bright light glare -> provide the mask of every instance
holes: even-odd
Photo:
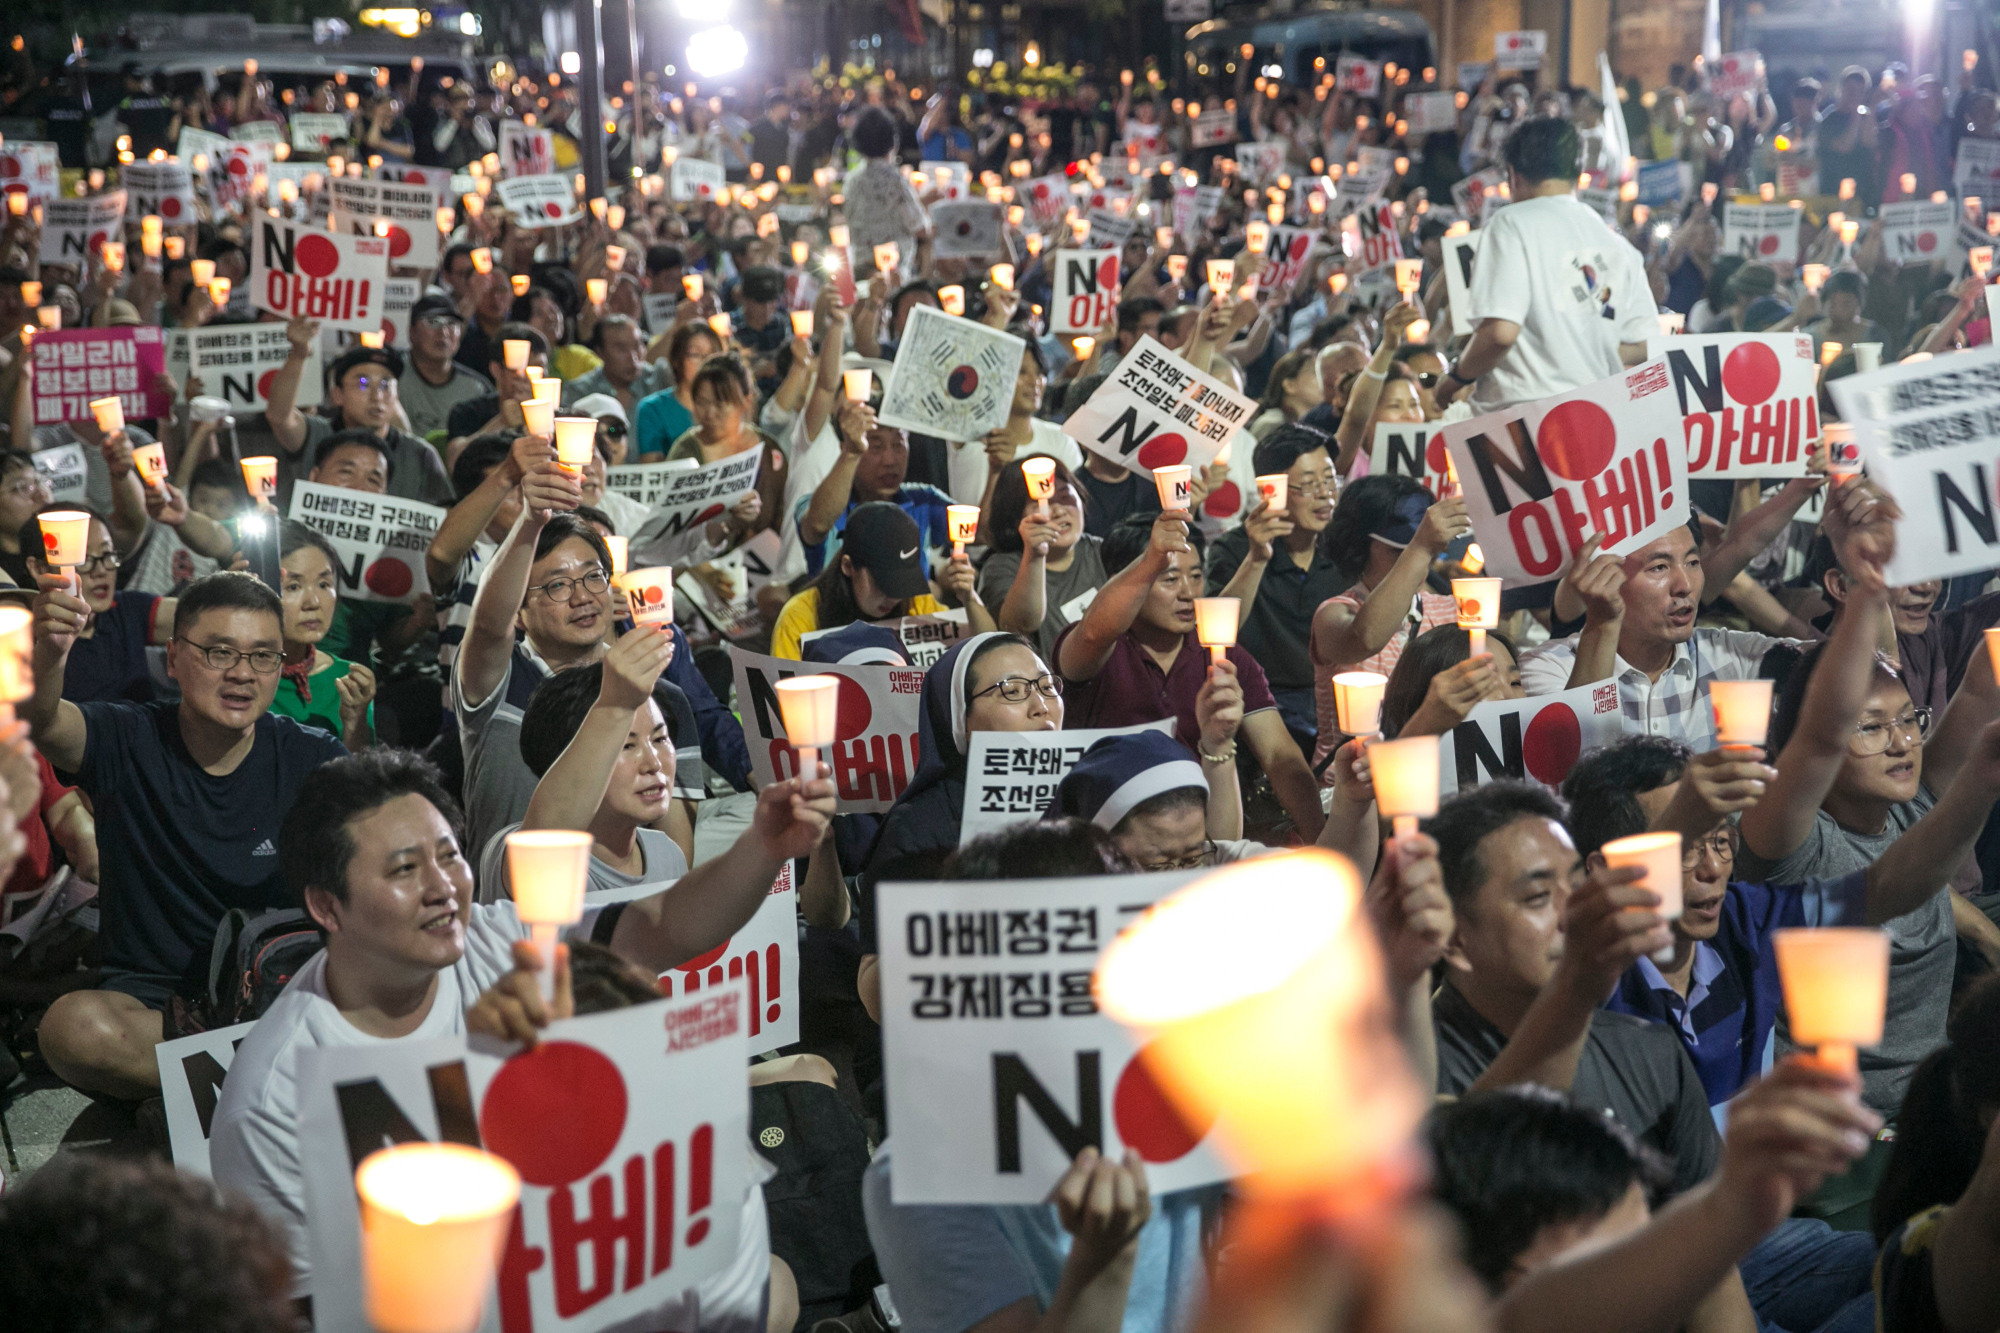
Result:
[[[563,73],[574,76],[580,73],[581,60],[578,52],[563,52],[560,57],[560,67]]]
[[[732,0],[676,0],[676,7],[680,18],[689,21],[711,21],[728,18],[732,5]]]
[[[743,34],[733,27],[726,25],[698,32],[691,37],[686,48],[687,62],[698,76],[712,78],[731,73],[743,67],[748,57],[747,41]]]

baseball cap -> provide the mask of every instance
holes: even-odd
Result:
[[[412,307],[409,314],[409,323],[413,325],[430,316],[440,314],[449,316],[463,324],[464,320],[455,303],[449,296],[433,293],[420,298]]]
[[[106,325],[112,327],[130,327],[142,325],[144,322],[136,306],[130,302],[122,299],[113,299],[107,303]]]
[[[1431,496],[1422,492],[1412,492],[1402,496],[1391,511],[1380,521],[1370,535],[1375,540],[1398,549],[1405,549],[1414,538],[1425,513],[1432,503]]]
[[[355,346],[344,351],[327,366],[326,383],[336,386],[340,385],[349,371],[359,366],[372,364],[384,367],[392,377],[401,378],[404,370],[403,356],[396,349]]]
[[[741,298],[746,301],[767,302],[777,301],[783,292],[783,277],[776,268],[761,265],[749,268],[743,273],[739,290]]]
[[[867,571],[885,595],[901,600],[915,597],[929,591],[921,563],[922,535],[914,519],[894,502],[878,501],[861,504],[848,515],[842,537],[841,552]]]
[[[595,418],[613,417],[629,427],[629,417],[622,404],[614,395],[605,393],[594,393],[577,398],[571,405],[569,414],[589,416]]]

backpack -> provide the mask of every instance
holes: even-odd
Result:
[[[215,1028],[251,1021],[261,1016],[298,971],[324,947],[322,938],[306,912],[296,909],[272,909],[254,913],[237,908],[228,912],[219,924],[211,954],[207,999],[207,1026]]]

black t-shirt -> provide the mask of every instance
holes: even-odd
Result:
[[[101,927],[107,972],[136,973],[189,995],[203,987],[215,931],[226,911],[296,906],[279,877],[277,847],[279,828],[304,778],[318,766],[347,753],[341,743],[323,731],[269,713],[257,721],[252,749],[232,774],[209,775],[187,754],[174,701],[140,705],[114,702],[80,704],[86,728],[86,750],[76,781],[93,800],[101,865]]]
[[[1674,1193],[1689,1189],[1711,1175],[1719,1162],[1720,1142],[1699,1075],[1676,1034],[1669,1027],[1626,1014],[1600,1009],[1594,1014],[1569,1095],[1576,1104],[1610,1114],[1635,1137],[1674,1161]],[[1438,1093],[1461,1096],[1501,1052],[1507,1039],[1448,983],[1436,995],[1433,1008],[1438,1064]]]
[[[775,167],[789,163],[790,133],[788,127],[771,123],[767,116],[759,119],[750,128],[752,160],[765,165],[765,179],[775,179]]]
[[[57,145],[61,167],[80,169],[87,166],[87,145],[92,114],[84,100],[65,92],[50,92],[43,100],[37,110],[46,123],[47,139]]]
[[[469,435],[499,414],[501,400],[497,394],[489,393],[476,398],[467,399],[455,405],[447,417],[447,435],[453,439]]]
[[[145,704],[157,696],[146,655],[161,597],[148,593],[128,590],[116,592],[111,610],[94,616],[92,637],[75,640],[66,664],[63,696],[75,703],[122,700]]]
[[[1087,500],[1084,511],[1086,532],[1096,536],[1107,536],[1126,516],[1134,514],[1153,514],[1161,512],[1157,484],[1147,475],[1133,471],[1120,482],[1106,482],[1094,475],[1087,466],[1074,470],[1074,475]]]
[[[167,137],[176,111],[170,99],[154,94],[135,94],[124,99],[119,106],[118,119],[125,125],[133,140],[132,149],[142,159],[155,149],[171,151],[176,147]]]
[[[1257,659],[1273,688],[1300,689],[1313,687],[1316,676],[1308,652],[1312,620],[1321,602],[1351,587],[1352,581],[1341,572],[1332,558],[1318,548],[1306,557],[1308,564],[1302,567],[1281,539],[1274,543],[1273,555],[1238,633],[1238,643]],[[1209,544],[1206,578],[1209,596],[1219,595],[1240,568],[1248,552],[1248,533],[1239,523]]]

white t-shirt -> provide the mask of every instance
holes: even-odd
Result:
[[[381,1038],[362,1032],[341,1015],[326,991],[324,951],[304,965],[241,1044],[224,1083],[212,1128],[211,1169],[217,1184],[245,1195],[286,1235],[295,1274],[294,1295],[311,1292],[310,1252],[298,1134],[300,1060],[304,1050],[326,1047],[360,1047],[391,1041],[422,1041],[464,1032],[466,1011],[512,967],[511,946],[530,935],[508,902],[472,906],[462,959],[440,972],[431,1007],[419,1028],[402,1038]],[[769,1268],[768,1226],[760,1187],[747,1190],[736,1256],[730,1267],[662,1308],[653,1327],[692,1328],[737,1333],[762,1333]],[[590,938],[602,909],[587,909],[581,922],[564,933],[571,938]],[[753,1186],[769,1176],[768,1166],[753,1152]]]
[[[1620,343],[1645,343],[1659,334],[1656,310],[1643,262],[1636,250],[1607,226],[1601,216],[1569,194],[1514,202],[1487,224],[1469,295],[1472,320],[1502,319],[1522,326],[1516,342],[1472,390],[1471,400],[1477,412],[1491,411],[1571,390],[1621,371]]]
[[[982,439],[966,442],[948,441],[950,492],[953,502],[974,505],[981,503],[989,474],[987,455]],[[1042,455],[1055,458],[1074,471],[1083,467],[1081,447],[1055,423],[1039,418],[1032,418],[1033,440],[1016,451],[1016,459]]]

